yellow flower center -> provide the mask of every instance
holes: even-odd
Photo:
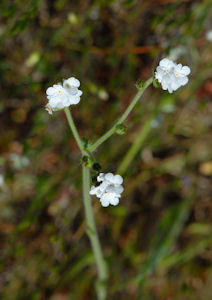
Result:
[[[113,194],[109,192],[105,193],[107,194],[107,196],[111,197],[112,195]]]

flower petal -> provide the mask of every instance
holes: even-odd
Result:
[[[65,80],[64,79],[63,86],[66,87],[67,87],[67,85],[71,86],[76,87],[78,88],[80,85],[80,81],[74,77],[71,77],[69,78]]]
[[[115,206],[119,204],[119,198],[115,197],[112,197],[110,201],[110,204]]]
[[[188,66],[184,66],[183,68],[182,66],[182,71],[181,71],[185,76],[189,75],[191,71],[189,67]]]
[[[113,179],[114,184],[122,184],[123,183],[123,179],[122,176],[118,175],[115,175]]]
[[[53,87],[49,87],[46,91],[46,94],[49,95],[53,95],[55,93],[55,89]]]
[[[111,182],[113,182],[114,175],[112,173],[108,173],[106,174],[105,175],[105,179]]]
[[[107,198],[106,194],[102,194],[104,195],[100,198],[100,201],[103,207],[105,207],[109,206],[110,202],[108,196]]]
[[[99,182],[103,181],[105,176],[104,177],[104,173],[100,173],[97,178],[98,183]]]
[[[93,186],[92,185],[89,193],[91,195],[96,195],[96,193],[98,189],[97,187]]]

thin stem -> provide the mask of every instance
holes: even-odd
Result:
[[[78,133],[77,129],[75,125],[70,111],[68,107],[67,106],[64,110],[67,118],[68,123],[72,132],[77,143],[79,148],[83,155],[84,153],[85,155],[85,152],[82,141]]]
[[[156,107],[155,109],[150,116],[146,121],[142,127],[137,137],[124,157],[117,171],[118,174],[124,174],[126,171],[128,167],[138,152],[141,147],[142,147],[143,143],[147,137],[150,132],[152,127],[151,124],[157,115],[159,110],[159,108],[160,102]]]
[[[87,226],[87,233],[89,237],[94,255],[97,267],[98,273],[98,281],[96,285],[96,289],[98,298],[98,300],[106,300],[106,289],[107,271],[106,266],[102,252],[101,246],[99,240],[92,209],[91,200],[89,193],[90,189],[90,170],[82,164],[83,176],[83,199],[85,210]],[[69,109],[65,107],[65,111],[68,123],[75,139],[82,154],[82,155],[90,153],[84,149],[82,141],[78,133],[77,129],[75,125]]]
[[[87,225],[88,226],[87,231],[92,247],[97,267],[98,273],[98,280],[96,288],[97,290],[98,300],[102,300],[106,299],[106,289],[107,271],[106,266],[103,255],[97,232],[94,218],[92,209],[91,200],[89,193],[90,189],[90,172],[89,168],[88,168],[83,165],[82,167],[83,173],[83,198],[85,210]]]
[[[141,89],[139,89],[137,93],[128,106],[122,115],[112,127],[101,137],[93,144],[88,147],[89,151],[92,152],[98,147],[105,141],[113,134],[114,134],[116,130],[116,126],[123,123],[130,113],[135,106],[142,95],[148,86],[152,83],[153,79],[152,77],[146,81]]]

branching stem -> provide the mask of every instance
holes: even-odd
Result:
[[[144,92],[148,86],[152,83],[153,79],[151,76],[145,83],[144,83],[142,88],[140,88],[135,96],[132,100],[129,105],[126,109],[122,115],[112,127],[102,136],[95,142],[88,147],[89,151],[92,152],[98,148],[103,142],[107,140],[110,136],[114,134],[116,130],[116,126],[123,123],[133,109]]]
[[[98,300],[105,300],[106,298],[107,291],[106,287],[107,273],[106,265],[104,259],[96,227],[93,213],[90,195],[89,193],[90,189],[90,169],[83,164],[82,165],[83,178],[82,176],[83,184],[83,200],[85,211],[87,226],[87,233],[91,243],[92,249],[96,263],[98,274],[98,280],[96,284],[96,288]],[[84,149],[82,141],[79,135],[70,112],[69,108],[64,108],[68,123],[79,148],[81,152],[82,156],[89,152]]]

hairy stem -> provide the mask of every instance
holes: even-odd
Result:
[[[98,280],[96,284],[96,289],[98,300],[105,300],[106,298],[107,291],[106,287],[107,273],[106,265],[104,259],[96,227],[92,208],[90,194],[89,195],[90,187],[90,170],[84,165],[82,165],[83,177],[83,201],[85,209],[86,220],[87,224],[87,233],[89,237],[91,243],[92,249],[96,263],[98,274]],[[75,125],[69,109],[65,107],[65,111],[68,123],[79,148],[83,156],[85,154],[90,154],[84,149],[82,141],[78,133],[77,129]]]
[[[87,225],[87,231],[91,244],[95,259],[97,267],[98,273],[98,281],[96,286],[98,298],[99,300],[103,300],[106,299],[106,289],[107,271],[106,266],[103,255],[97,232],[91,203],[91,199],[89,194],[90,188],[90,172],[89,168],[88,168],[83,165],[82,167],[83,173],[83,198],[85,210]]]
[[[64,110],[67,118],[68,123],[75,139],[79,148],[83,155],[84,153],[85,155],[85,152],[82,141],[78,133],[77,129],[75,125],[70,111],[68,107],[67,106]]]
[[[137,93],[128,106],[122,115],[112,127],[101,137],[94,143],[89,146],[88,148],[90,152],[93,152],[95,150],[105,141],[113,134],[114,134],[116,130],[116,126],[123,123],[130,113],[135,106],[142,95],[148,86],[152,83],[153,79],[151,76],[144,84],[143,87],[139,89]]]

